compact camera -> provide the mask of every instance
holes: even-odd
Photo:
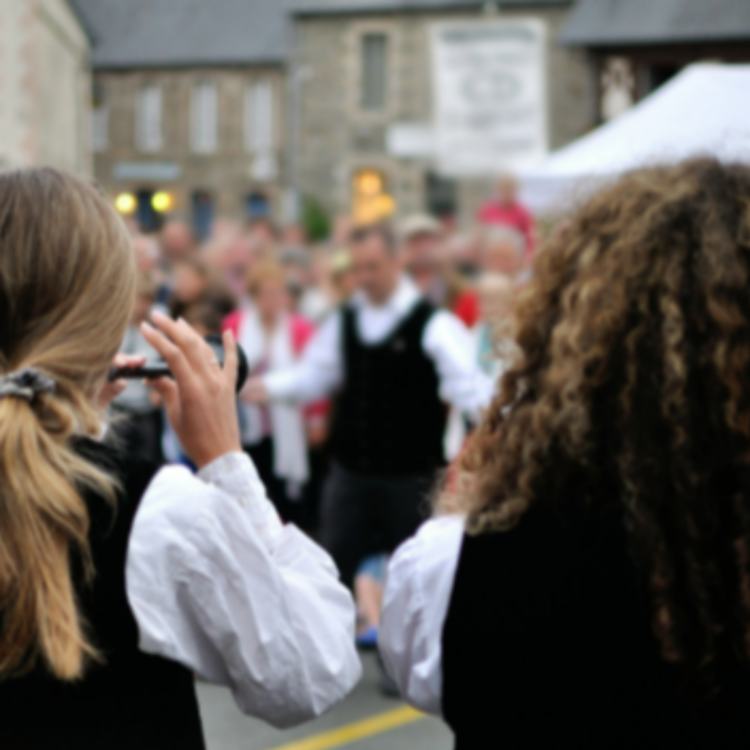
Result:
[[[139,368],[122,368],[112,367],[109,372],[108,380],[111,382],[118,379],[154,379],[172,375],[165,360],[161,359]],[[237,393],[241,390],[247,380],[249,373],[249,367],[247,357],[241,347],[237,345],[238,362]],[[209,344],[216,358],[223,368],[225,360],[225,352],[221,336],[213,334],[205,337],[205,341]]]

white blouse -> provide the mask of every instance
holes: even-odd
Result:
[[[436,518],[425,522],[414,537],[403,544],[394,554],[388,568],[378,643],[386,668],[397,684],[405,700],[418,709],[437,716],[442,715],[442,634],[448,611],[464,534],[464,516],[453,515]]]
[[[140,630],[140,649],[181,663],[211,682],[229,687],[240,710],[283,729],[318,716],[345,697],[361,678],[361,665],[354,646],[355,608],[349,591],[339,583],[337,571],[329,556],[295,527],[281,523],[249,458],[242,453],[227,454],[203,469],[197,477],[182,467],[165,467],[156,476],[141,501],[130,538],[126,571],[127,595]]]

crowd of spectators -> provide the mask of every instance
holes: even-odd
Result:
[[[176,216],[167,219],[158,234],[144,234],[135,224],[131,228],[139,275],[138,294],[122,349],[124,353],[157,357],[140,332],[140,325],[154,309],[185,320],[203,336],[231,329],[248,357],[252,377],[290,366],[300,357],[312,335],[328,316],[357,291],[358,281],[352,265],[349,244],[356,223],[343,215],[334,222],[330,238],[311,244],[299,226],[280,227],[265,216],[244,224],[218,219],[208,239],[199,244],[185,221]],[[479,368],[494,381],[502,370],[504,356],[510,353],[502,342],[510,340],[509,317],[513,295],[528,275],[536,233],[531,215],[516,201],[514,181],[506,177],[499,181],[496,197],[481,208],[472,227],[457,231],[455,223],[425,214],[407,216],[391,223],[403,269],[430,303],[449,311],[463,322],[466,334],[462,346],[471,347]],[[329,470],[328,443],[332,404],[325,401],[307,405],[275,403],[264,406],[246,402],[241,392],[237,401],[244,449],[252,458],[281,517],[315,535],[322,490]],[[117,434],[129,450],[158,463],[191,464],[163,415],[157,394],[142,383],[133,380],[112,407],[119,415]],[[364,643],[375,639],[382,560],[366,563],[357,585],[363,618]],[[448,421],[445,442],[447,462],[459,455],[468,427],[455,409]]]

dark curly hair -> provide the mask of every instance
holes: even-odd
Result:
[[[510,529],[530,506],[577,505],[599,511],[623,513],[636,560],[647,579],[653,610],[653,625],[664,658],[707,675],[721,672],[721,664],[750,661],[750,169],[700,158],[674,167],[661,167],[631,173],[587,202],[543,247],[517,309],[518,359],[503,377],[500,392],[463,459],[460,499],[468,514],[467,529],[473,534]]]

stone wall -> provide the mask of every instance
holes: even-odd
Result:
[[[433,23],[448,20],[477,20],[479,11],[454,13],[405,13],[376,16],[321,16],[297,18],[298,63],[304,71],[305,82],[300,91],[299,185],[303,193],[318,195],[332,212],[347,212],[351,202],[351,179],[359,168],[379,169],[385,174],[401,215],[424,210],[426,176],[432,165],[426,160],[392,158],[386,151],[387,126],[397,122],[428,123],[432,120],[430,34]],[[594,123],[594,106],[590,67],[584,54],[564,48],[556,41],[569,9],[540,6],[534,9],[503,10],[492,19],[534,18],[544,20],[548,31],[547,78],[550,147],[554,149],[585,133]],[[368,31],[388,33],[390,44],[390,99],[387,111],[373,115],[362,113],[355,104],[358,90],[359,38]],[[492,188],[487,180],[462,180],[457,186],[461,217],[467,220]]]
[[[0,169],[47,165],[82,174],[89,174],[92,168],[88,135],[91,82],[89,70],[89,41],[77,18],[65,0],[4,0],[0,6]]]
[[[210,192],[215,198],[216,214],[237,219],[244,217],[244,202],[247,195],[255,190],[263,191],[275,205],[279,202],[283,165],[281,157],[285,132],[284,109],[286,89],[279,68],[238,68],[144,69],[124,72],[100,70],[95,73],[95,84],[108,118],[108,142],[105,149],[96,154],[96,176],[112,194],[145,190],[167,190],[176,198],[175,213],[189,218],[192,192],[201,190]],[[246,150],[244,139],[244,97],[247,86],[257,79],[273,81],[275,96],[275,154],[279,172],[277,178],[267,182],[255,180],[250,171],[255,157]],[[218,93],[218,143],[215,152],[207,154],[194,153],[191,144],[191,91],[196,83],[216,83]],[[137,94],[141,87],[150,84],[160,85],[162,92],[162,123],[163,147],[157,152],[142,153],[136,146],[136,124]],[[117,167],[123,165],[172,165],[180,175],[174,180],[117,179]]]

